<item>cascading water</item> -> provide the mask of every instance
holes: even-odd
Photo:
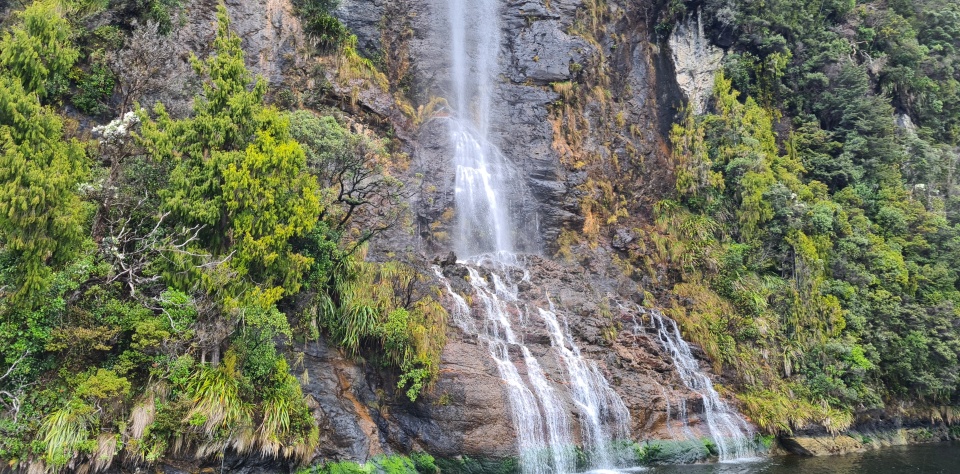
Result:
[[[542,323],[550,337],[553,352],[564,369],[565,380],[560,386],[549,380],[540,363],[514,329],[514,320],[519,320],[528,307],[518,296],[517,286],[509,276],[522,270],[514,254],[498,253],[478,256],[464,262],[473,296],[472,306],[461,296],[455,292],[439,267],[434,269],[454,301],[452,319],[465,333],[475,334],[487,347],[507,390],[523,473],[536,474],[565,474],[576,472],[577,463],[572,423],[558,387],[568,386],[581,431],[580,442],[593,468],[611,468],[624,463],[613,445],[613,441],[629,438],[629,412],[594,363],[583,358],[564,320],[562,324],[555,309],[547,310],[536,308],[533,312],[540,317],[536,322],[527,318],[526,323]],[[481,330],[474,323],[474,316],[483,321]],[[517,366],[526,368],[523,375]]]
[[[584,358],[573,338],[566,321],[550,303],[550,309],[531,310],[518,296],[517,286],[509,277],[519,269],[529,278],[515,252],[509,198],[520,185],[508,161],[490,139],[492,97],[500,47],[499,0],[447,0],[452,58],[451,78],[453,115],[448,124],[454,155],[457,223],[454,243],[457,254],[472,257],[464,261],[473,293],[472,304],[455,292],[439,267],[435,269],[455,303],[453,320],[465,333],[474,334],[486,345],[507,390],[523,473],[533,474],[569,474],[577,469],[572,419],[562,400],[568,395],[576,411],[581,444],[593,468],[614,468],[623,463],[613,446],[616,440],[629,438],[630,417],[627,408],[594,363]],[[721,402],[706,377],[688,365],[689,348],[677,337],[665,333],[660,339],[671,348],[674,360],[690,388],[702,394],[710,412],[706,419],[724,457],[736,456],[743,452],[736,437],[740,432],[731,427],[743,421]],[[563,370],[565,379],[560,385],[549,380],[538,360],[514,330],[513,320],[532,313],[540,317],[536,322],[527,317],[528,324],[542,324],[550,337],[552,351]]]
[[[720,460],[725,461],[753,457],[757,455],[753,429],[741,416],[720,398],[708,375],[701,371],[697,362],[693,356],[689,345],[682,337],[676,322],[654,310],[644,311],[650,319],[650,327],[655,333],[658,341],[669,353],[676,369],[685,386],[700,396],[703,401],[703,417],[710,437],[717,447]],[[686,421],[687,413],[685,400],[680,399],[679,413],[686,435],[690,435]],[[635,326],[635,332],[645,332],[646,328],[640,321]],[[669,404],[668,406],[668,429],[669,427]]]
[[[503,155],[489,140],[491,95],[493,91],[493,76],[497,68],[500,35],[498,0],[448,0],[451,34],[453,102],[456,114],[450,121],[450,133],[454,149],[454,163],[456,171],[455,196],[458,215],[457,234],[454,239],[460,255],[474,255],[487,252],[512,252],[513,248],[504,191],[508,188],[509,168]]]
[[[581,429],[587,444],[594,447],[594,465],[607,467],[617,465],[611,457],[614,453],[610,445],[611,441],[629,438],[629,413],[621,398],[614,392],[605,378],[594,365],[582,358],[578,347],[571,336],[565,320],[562,328],[551,303],[551,311],[539,309],[539,313],[546,323],[551,339],[552,346],[560,352],[568,374],[573,399],[581,414]],[[613,423],[604,423],[608,419]]]
[[[513,330],[511,316],[525,314],[527,307],[518,299],[516,285],[510,282],[510,271],[521,267],[514,251],[508,198],[510,186],[515,186],[509,163],[488,137],[493,76],[497,68],[500,34],[497,0],[448,0],[451,38],[454,117],[449,120],[456,172],[455,197],[458,220],[455,241],[457,254],[477,257],[466,262],[474,297],[473,311],[482,312],[485,327],[477,332],[470,318],[454,314],[454,320],[465,332],[477,334],[484,341],[507,388],[523,472],[532,474],[569,473],[576,471],[575,444],[568,412],[557,389],[548,379],[537,359]],[[582,432],[582,443],[597,467],[613,467],[609,444],[614,437],[627,437],[629,415],[622,401],[611,389],[597,368],[582,358],[565,324],[561,329],[554,311],[538,313],[550,332],[554,348],[566,368]],[[464,298],[456,294],[444,279],[456,302],[457,313],[471,310]],[[523,362],[526,378],[522,377],[516,364]],[[510,358],[512,353],[522,356],[516,362]],[[486,275],[481,275],[479,268],[485,268]]]
[[[471,284],[487,323],[484,335],[501,378],[505,381],[509,391],[512,417],[517,434],[517,441],[524,472],[533,473],[572,472],[572,458],[567,452],[573,445],[566,415],[561,402],[529,350],[517,337],[512,328],[510,315],[520,312],[516,291],[508,285],[496,274],[491,274],[493,289],[475,267],[467,267]],[[523,355],[532,392],[520,376],[516,366],[510,358],[509,347],[518,347]]]

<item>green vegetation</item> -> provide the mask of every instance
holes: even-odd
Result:
[[[442,473],[459,474],[514,474],[521,471],[517,458],[509,458],[501,460],[478,459],[467,456],[460,456],[459,458],[453,459],[438,459],[436,463]]]
[[[209,462],[230,453],[283,459],[293,465],[305,465],[314,457],[320,430],[292,367],[300,358],[293,343],[327,337],[396,382],[396,395],[416,399],[437,374],[447,315],[418,271],[403,262],[365,262],[367,241],[404,219],[403,185],[388,172],[406,159],[370,133],[355,133],[332,117],[304,110],[286,114],[265,103],[267,84],[247,71],[239,41],[221,5],[212,55],[191,61],[200,89],[186,117],[172,116],[163,104],[131,112],[93,131],[99,141],[81,142],[77,124],[57,113],[66,96],[81,114],[102,115],[113,112],[116,81],[126,81],[124,103],[151,86],[132,73],[114,68],[139,52],[110,53],[131,39],[122,21],[79,34],[79,21],[105,11],[106,2],[39,2],[14,15],[16,23],[0,40],[0,248],[0,457],[12,468],[52,472],[107,469],[117,458],[133,465],[149,464],[173,453]],[[375,465],[385,472],[437,472],[428,454],[382,459]],[[179,2],[119,2],[115,11],[140,19],[144,8],[166,16]],[[142,49],[159,40],[157,24],[130,42]]]
[[[714,32],[733,32],[734,52],[717,78],[710,112],[700,117],[688,113],[672,132],[676,178],[675,198],[658,203],[655,225],[648,227],[648,250],[635,259],[672,289],[664,299],[687,336],[704,347],[717,366],[734,368],[738,376],[737,394],[751,419],[769,432],[786,432],[816,423],[835,433],[851,425],[855,411],[891,406],[906,398],[927,406],[960,404],[960,334],[955,323],[960,317],[960,205],[956,172],[960,83],[955,69],[960,45],[960,10],[955,2],[933,0],[914,2],[756,2],[715,0],[703,5]]]
[[[78,77],[78,91],[72,98],[73,105],[82,112],[89,115],[100,115],[110,110],[108,103],[115,86],[115,79],[110,71],[102,64],[95,64],[89,74]]]
[[[368,462],[363,464],[347,461],[332,463],[301,469],[297,474],[438,474],[440,471],[435,464],[434,458],[428,454],[420,452],[413,452],[409,457],[396,455],[384,456],[379,456]]]
[[[294,5],[303,21],[304,31],[314,38],[323,49],[335,49],[349,42],[352,36],[349,31],[331,12],[339,4],[339,0],[294,0]]]
[[[52,1],[35,2],[19,14],[18,23],[9,30],[4,32],[0,45],[0,64],[10,77],[17,78],[26,94],[35,94],[42,100],[51,99],[62,88],[70,69],[79,56],[78,49],[70,42],[73,31],[68,21],[59,14],[57,4]]]

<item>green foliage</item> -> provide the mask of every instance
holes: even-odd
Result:
[[[355,249],[346,251],[350,254],[373,236],[395,224],[405,208],[402,197],[403,183],[390,175],[387,170],[390,166],[403,168],[404,164],[404,155],[391,154],[387,150],[387,144],[362,133],[353,133],[331,116],[320,116],[308,111],[298,111],[290,114],[291,135],[304,146],[310,171],[316,175],[323,189],[322,198],[324,209],[321,217],[330,233],[338,235],[332,238],[341,240],[341,245],[348,245]],[[353,221],[362,220],[365,225],[361,228],[349,224]]]
[[[434,457],[427,453],[423,452],[412,452],[410,455],[417,473],[420,474],[439,474],[440,471],[436,464]]]
[[[187,389],[192,401],[192,407],[182,421],[191,427],[206,440],[202,447],[201,456],[207,456],[229,447],[243,452],[250,446],[253,435],[253,419],[252,406],[241,396],[241,376],[238,370],[236,356],[229,351],[221,364],[216,368],[200,366],[190,379]]]
[[[263,455],[276,457],[279,453],[288,459],[296,459],[302,462],[311,459],[319,437],[319,430],[307,405],[298,380],[290,374],[286,361],[281,358],[277,362],[272,379],[267,387],[262,403],[263,421],[257,433],[260,439],[260,451]]]
[[[723,31],[734,50],[715,82],[712,110],[699,118],[688,113],[671,134],[677,171],[676,200],[664,201],[656,208],[657,222],[650,237],[656,251],[644,258],[646,266],[670,277],[674,299],[669,310],[690,338],[702,345],[719,369],[732,366],[738,374],[738,395],[751,419],[772,434],[817,422],[833,433],[848,427],[855,411],[899,403],[906,398],[928,404],[960,403],[960,333],[951,328],[960,294],[957,268],[957,178],[949,172],[960,161],[954,149],[960,117],[956,104],[957,16],[955,3],[936,0],[894,3],[841,1],[763,2],[707,0],[702,6],[711,36]]]
[[[296,0],[294,4],[303,23],[304,31],[316,40],[321,47],[328,49],[336,49],[348,41],[351,35],[349,31],[331,12],[339,5],[339,0]]]
[[[332,463],[326,463],[322,465],[301,469],[297,474],[372,474],[376,473],[383,474],[435,474],[440,472],[434,462],[434,458],[428,454],[420,452],[413,452],[410,457],[397,455],[379,456],[364,464],[360,464],[349,461],[344,461]]]
[[[99,419],[96,412],[92,406],[78,401],[72,401],[64,407],[52,413],[44,422],[40,429],[39,437],[44,446],[42,457],[44,463],[53,472],[57,472],[66,465],[79,454],[92,452],[96,445],[92,438],[97,432]]]
[[[446,340],[445,331],[447,311],[430,296],[415,297],[415,286],[422,277],[411,267],[394,262],[380,264],[361,261],[349,255],[340,264],[343,268],[333,273],[334,279],[317,286],[322,289],[317,297],[316,306],[319,325],[327,330],[335,342],[353,355],[359,355],[373,343],[378,349],[378,357],[389,366],[402,370],[398,385],[400,389],[407,387],[407,397],[413,401],[436,375],[439,369],[440,355]]]
[[[85,124],[65,121],[51,107],[73,85],[72,104],[84,114],[107,114],[115,82],[107,52],[123,47],[129,22],[168,19],[161,29],[172,28],[170,14],[181,2],[164,0],[37,2],[11,17],[13,25],[0,39],[0,321],[0,458],[13,469],[24,470],[33,462],[50,471],[104,469],[121,451],[132,464],[150,464],[174,453],[208,460],[229,451],[283,459],[295,466],[313,458],[320,431],[287,357],[294,357],[292,320],[315,335],[322,326],[355,356],[369,356],[413,400],[437,374],[447,316],[418,272],[400,263],[365,263],[365,242],[401,219],[401,184],[385,170],[403,164],[404,155],[390,153],[387,142],[349,129],[333,119],[306,112],[287,115],[263,104],[267,84],[248,73],[240,46],[221,5],[213,56],[192,61],[203,86],[190,117],[174,119],[158,103],[152,120],[144,109],[98,129],[100,141],[86,146],[69,137],[86,135]],[[412,458],[379,457],[366,471],[437,473],[433,457],[420,453]],[[117,21],[91,30],[70,26],[91,24],[101,16]]]
[[[659,443],[653,442],[655,443],[635,444],[634,446],[636,462],[640,465],[648,465],[653,463],[658,460],[663,448]]]
[[[71,33],[70,26],[59,14],[53,2],[35,2],[20,14],[18,24],[4,34],[0,44],[0,65],[4,66],[0,78],[0,235],[1,252],[12,258],[8,282],[14,288],[11,302],[28,306],[34,305],[50,283],[51,267],[64,264],[74,255],[81,240],[83,209],[76,193],[76,186],[84,177],[87,165],[83,148],[76,140],[64,140],[62,118],[38,102],[52,92],[48,85],[63,78],[79,54],[69,41]]]
[[[0,74],[0,217],[0,241],[3,245],[2,252],[17,263],[11,266],[12,303],[34,305],[49,285],[52,268],[63,264],[75,255],[82,238],[83,209],[76,188],[86,173],[87,163],[83,148],[77,140],[64,140],[62,119],[51,110],[39,104],[36,94],[27,93],[21,86],[21,77]]]
[[[163,192],[164,207],[175,213],[185,226],[199,226],[199,251],[224,260],[235,275],[227,281],[217,280],[207,283],[208,287],[224,284],[225,304],[229,307],[244,305],[236,299],[247,291],[240,281],[252,281],[260,288],[243,300],[266,308],[285,294],[297,293],[300,285],[299,278],[311,263],[310,259],[292,250],[289,239],[309,233],[321,212],[316,179],[306,173],[303,149],[289,136],[289,121],[275,109],[262,105],[267,84],[260,78],[249,88],[252,78],[244,66],[239,37],[230,31],[225,9],[221,8],[214,56],[204,61],[193,59],[197,73],[210,79],[204,84],[204,93],[194,104],[194,116],[180,120],[173,120],[161,105],[156,108],[157,122],[143,116],[142,143],[155,158],[173,163],[168,189]],[[188,259],[183,265],[196,265]]]
[[[841,146],[822,147],[823,129],[808,125],[793,134],[782,153],[773,134],[773,115],[748,97],[742,103],[723,74],[718,75],[715,90],[715,112],[674,127],[675,156],[684,173],[678,173],[678,187],[685,210],[663,204],[658,211],[661,228],[682,246],[701,245],[677,252],[695,260],[673,262],[689,281],[675,285],[673,293],[694,303],[674,307],[670,312],[719,364],[734,364],[746,386],[740,396],[753,420],[766,429],[780,432],[815,421],[835,432],[850,424],[854,407],[881,405],[880,393],[907,395],[906,387],[927,398],[956,392],[955,363],[932,363],[927,347],[936,339],[922,329],[942,324],[913,319],[924,314],[943,314],[908,302],[916,300],[919,288],[910,284],[926,268],[952,282],[940,288],[955,296],[956,277],[934,272],[927,257],[907,251],[908,242],[922,240],[929,251],[949,256],[949,247],[930,247],[932,235],[957,232],[937,214],[943,205],[928,208],[910,198],[898,170],[905,157],[902,147],[894,141],[890,108],[867,91],[865,77],[850,65],[839,74],[850,81],[836,88],[837,98],[825,94],[823,114],[841,141]],[[838,152],[849,171],[814,174],[803,163],[814,168],[825,162],[805,159]],[[960,346],[953,333],[940,331],[941,353],[950,361]],[[772,350],[779,353],[779,367],[772,372],[761,354]],[[725,223],[690,231],[703,218]],[[809,176],[826,177],[834,187],[826,186]],[[920,323],[906,324],[895,321],[906,316]],[[867,194],[866,183],[880,192]],[[887,363],[884,355],[895,354]]]
[[[136,22],[140,24],[155,23],[160,34],[167,35],[184,21],[182,10],[184,6],[184,0],[110,0],[110,10],[117,13],[120,17],[129,22]]]
[[[18,15],[18,22],[13,28],[4,32],[0,44],[0,65],[5,71],[4,75],[19,80],[26,94],[35,94],[42,100],[53,99],[61,90],[70,69],[80,54],[70,40],[74,32],[67,20],[62,17],[55,1],[51,0],[35,1]]]
[[[185,293],[172,289],[168,289],[160,295],[159,300],[161,307],[169,322],[169,330],[175,333],[180,332],[185,330],[195,322],[198,316],[197,309],[193,300]]]
[[[175,19],[178,12],[183,6],[183,0],[138,0],[143,6],[144,16],[146,20],[156,22],[159,26],[158,31],[162,34],[167,34],[171,32],[175,25]]]
[[[453,459],[443,459],[437,460],[437,463],[443,473],[458,474],[513,474],[521,471],[517,458],[511,458],[495,460],[472,458],[464,455]]]
[[[277,457],[304,462],[311,458],[319,436],[319,430],[307,405],[298,380],[291,375],[285,359],[274,355],[271,371],[255,381],[246,376],[240,369],[237,352],[229,351],[220,365],[214,368],[200,366],[188,381],[187,392],[191,398],[191,405],[181,422],[200,437],[201,441],[197,449],[201,456],[217,454],[228,448],[244,453],[254,450],[264,457]],[[256,399],[261,400],[255,405],[251,402]]]
[[[101,400],[125,396],[129,394],[131,387],[130,383],[125,377],[120,377],[113,371],[100,368],[80,384],[75,391],[75,395],[82,398]]]
[[[78,91],[71,99],[74,106],[83,113],[90,115],[101,115],[110,111],[109,100],[113,93],[116,81],[112,72],[104,64],[94,64],[90,72],[78,78]]]

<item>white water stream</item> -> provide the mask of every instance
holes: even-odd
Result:
[[[501,42],[498,0],[447,0],[450,32],[452,116],[448,125],[456,170],[455,195],[457,219],[454,247],[467,269],[472,296],[468,299],[456,293],[439,268],[434,268],[456,304],[451,318],[466,334],[474,334],[486,345],[506,388],[523,472],[527,474],[567,474],[577,471],[576,444],[585,450],[591,469],[611,469],[624,466],[614,447],[615,441],[630,438],[630,415],[624,404],[593,361],[584,358],[569,329],[566,318],[550,304],[548,309],[530,307],[518,297],[517,283],[510,275],[524,274],[521,280],[530,278],[514,251],[513,224],[509,213],[511,190],[518,182],[508,160],[490,140],[491,110]],[[730,427],[743,418],[732,418],[705,376],[687,363],[690,348],[666,334],[660,338],[669,347],[679,370],[691,389],[705,394],[704,404],[714,411],[706,417],[711,430],[723,435],[716,440],[722,454],[736,453],[738,444],[725,441],[736,433]],[[538,357],[553,356],[565,379],[558,383],[550,380],[537,357],[530,351],[513,324],[542,326],[550,336],[551,352]],[[570,400],[576,419],[564,402]],[[580,426],[580,436],[575,436],[574,425]]]
[[[708,375],[701,370],[697,361],[693,356],[690,346],[682,337],[676,322],[662,315],[658,310],[641,310],[650,318],[650,328],[663,348],[669,353],[676,369],[685,386],[700,396],[703,402],[703,410],[702,414],[710,439],[716,444],[720,461],[727,461],[755,457],[757,453],[753,430],[743,417],[724,402],[714,387]],[[687,420],[686,399],[680,399],[678,415],[687,438],[692,437]],[[637,322],[635,332],[645,332],[647,328],[641,322]],[[670,407],[668,403],[668,428],[669,430]]]
[[[472,308],[446,284],[457,303],[458,312],[476,313],[476,318],[454,315],[455,322],[466,332],[478,335],[486,344],[507,389],[523,472],[532,474],[569,473],[576,471],[574,423],[559,391],[566,389],[548,379],[539,361],[517,335],[512,322],[529,313],[538,315],[549,331],[556,356],[562,361],[581,430],[580,443],[595,467],[614,467],[610,447],[612,439],[628,437],[629,412],[593,363],[583,359],[565,323],[562,327],[555,312],[529,308],[519,299],[516,284],[510,280],[511,273],[522,268],[514,251],[508,199],[512,174],[508,161],[488,137],[494,77],[498,61],[500,41],[499,5],[497,0],[448,0],[451,34],[453,107],[455,115],[449,122],[456,170],[455,197],[458,220],[454,242],[458,255],[475,257],[466,262],[474,297]],[[476,327],[476,320],[484,321],[482,330]],[[518,365],[525,369],[522,377]]]

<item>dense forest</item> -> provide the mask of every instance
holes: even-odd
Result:
[[[732,47],[715,82],[710,111],[702,116],[687,115],[671,132],[676,170],[676,195],[658,203],[652,256],[644,259],[667,261],[673,273],[673,313],[718,366],[734,368],[741,383],[736,392],[755,422],[769,430],[786,430],[814,421],[834,432],[850,427],[856,413],[889,407],[910,399],[934,418],[951,417],[960,392],[960,309],[960,206],[957,141],[960,135],[960,5],[951,1],[828,2],[754,2],[706,1],[702,15],[715,41]]]
[[[429,269],[401,257],[368,259],[369,243],[381,233],[411,226],[407,201],[420,184],[399,178],[409,163],[397,137],[369,131],[324,96],[297,100],[249,71],[225,6],[219,6],[212,54],[177,65],[161,54],[186,13],[182,0],[39,0],[4,7],[0,53],[0,454],[5,469],[41,472],[106,469],[116,458],[133,467],[180,455],[213,459],[227,451],[283,459],[297,466],[312,462],[319,432],[299,379],[297,345],[321,338],[383,372],[400,395],[414,403],[437,377],[449,316]],[[911,416],[951,420],[959,414],[960,355],[960,3],[952,0],[704,0],[659,2],[651,42],[664,41],[677,23],[699,13],[712,42],[728,50],[704,115],[681,109],[669,137],[674,183],[636,227],[643,243],[619,256],[650,282],[644,304],[664,308],[728,382],[722,388],[767,435],[782,434],[815,425],[837,434],[872,412],[898,409]],[[357,51],[356,39],[331,13],[335,0],[297,0],[293,4],[315,56],[328,58],[344,74],[386,84],[414,123],[423,122],[439,101],[406,99],[405,67],[393,57],[365,58]],[[431,456],[414,452],[410,458],[382,458],[381,470],[436,472]],[[593,227],[616,227],[613,218],[562,234],[562,239],[589,238]],[[161,89],[170,102],[143,103]],[[569,246],[560,242],[556,256],[566,260]]]

